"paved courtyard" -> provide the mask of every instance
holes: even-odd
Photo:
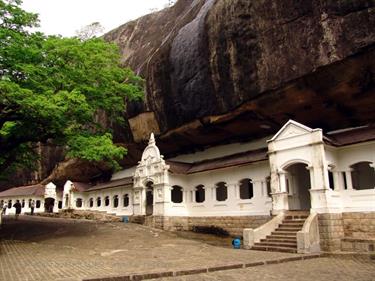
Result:
[[[330,280],[351,281],[375,281],[375,261],[371,261],[367,259],[357,258],[318,258],[307,260],[253,267],[247,269],[229,270],[206,274],[192,275],[180,277],[163,278],[159,279],[152,279],[155,281],[240,281],[246,281],[250,280],[259,281],[326,281]]]
[[[230,249],[230,239],[220,239],[205,235],[165,232],[134,224],[114,223],[102,223],[24,216],[18,221],[11,218],[5,218],[0,234],[0,280],[81,280],[87,278],[118,276],[137,273],[185,270],[191,270],[199,268],[216,267],[265,261],[273,261],[288,258],[301,257],[295,254],[240,250]],[[375,262],[367,260],[319,258],[310,260],[258,266],[245,269],[229,270],[206,274],[172,278],[163,280],[249,280],[249,276],[257,278],[251,280],[313,280],[313,276],[329,277],[336,276],[346,270],[351,274],[344,274],[340,280],[375,280]]]

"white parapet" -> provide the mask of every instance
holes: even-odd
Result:
[[[255,243],[260,242],[260,240],[271,234],[282,222],[285,216],[283,212],[281,212],[271,220],[259,227],[255,229],[244,229],[243,232],[243,242],[244,248],[248,249],[254,245]]]
[[[320,252],[320,243],[319,232],[318,219],[318,215],[317,213],[313,213],[309,215],[309,216],[306,220],[303,226],[302,230],[297,232],[297,249],[298,253],[316,253]]]

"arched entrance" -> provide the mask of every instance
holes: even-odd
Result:
[[[146,185],[146,215],[152,215],[153,213],[153,206],[154,196],[153,191],[154,193],[153,184],[152,182],[148,182]]]
[[[46,197],[44,206],[45,208],[45,212],[48,213],[52,213],[53,211],[55,200],[54,198],[49,198],[51,197],[47,198]]]
[[[311,210],[311,201],[309,189],[311,188],[310,174],[307,168],[307,165],[303,163],[297,163],[289,166],[285,170],[287,171],[286,180],[286,186],[288,194],[288,198],[289,210]]]

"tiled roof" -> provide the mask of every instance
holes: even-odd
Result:
[[[38,184],[36,185],[24,186],[16,187],[0,192],[0,197],[6,197],[25,196],[43,196],[45,191],[45,186],[40,184]]]
[[[75,189],[80,192],[83,192],[87,190],[92,187],[90,184],[81,182],[72,182]]]
[[[263,149],[254,150],[235,154],[218,158],[192,163],[187,163],[175,161],[166,161],[167,164],[170,165],[170,172],[177,174],[191,174],[206,171],[237,166],[263,161],[268,159],[267,152],[267,148],[261,148]]]
[[[84,191],[88,192],[92,191],[105,189],[117,187],[132,187],[133,185],[133,177],[129,177],[121,179],[120,179],[107,182],[98,184],[94,186],[89,186],[91,187],[87,189]]]
[[[327,133],[324,139],[324,141],[328,144],[335,146],[342,146],[359,143],[369,141],[375,140],[375,125],[368,125],[370,126],[365,126],[361,127],[338,131],[335,132]]]

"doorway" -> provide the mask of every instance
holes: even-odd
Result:
[[[51,198],[47,198],[46,197],[44,206],[45,208],[45,212],[48,213],[53,213],[54,203],[55,205],[55,199]]]
[[[307,168],[307,165],[302,163],[297,163],[290,166],[286,169],[287,172],[286,183],[288,195],[289,210],[310,210],[311,208],[310,190],[311,186],[310,174]]]
[[[146,215],[150,216],[151,215],[153,214],[153,210],[154,192],[153,184],[152,182],[148,182],[146,185],[147,189],[146,190]]]

